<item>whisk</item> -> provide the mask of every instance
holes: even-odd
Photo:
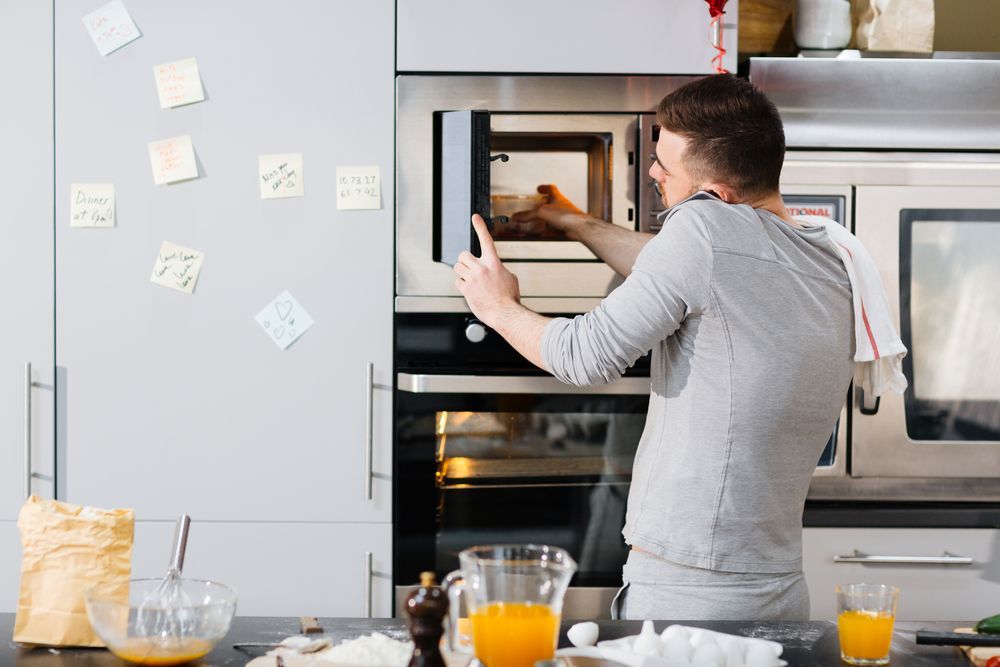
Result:
[[[195,619],[190,598],[184,592],[181,578],[191,518],[183,513],[178,519],[176,524],[170,565],[164,578],[156,588],[145,596],[138,607],[135,626],[138,635],[142,636],[167,640],[188,636],[193,633]]]

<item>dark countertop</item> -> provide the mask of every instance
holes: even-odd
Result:
[[[747,622],[684,622],[685,625],[704,627],[717,631],[778,641],[785,646],[783,658],[789,662],[789,667],[837,667],[841,665],[836,627],[831,621],[761,623]],[[268,649],[254,649],[250,652],[242,652],[231,648],[234,642],[254,641],[259,642],[278,641],[298,632],[298,618],[237,617],[227,638],[210,654],[195,664],[201,667],[241,666]],[[16,647],[9,639],[12,635],[14,614],[0,614],[0,632],[6,639],[0,647],[0,665],[24,667],[122,667],[127,664],[103,649],[60,649],[57,654],[45,649],[23,650]],[[951,631],[962,623],[899,622],[894,633],[890,667],[966,667],[970,665],[955,647],[916,646],[913,640],[913,632],[920,627]],[[370,619],[324,618],[319,620],[327,636],[337,642],[378,631],[397,639],[409,639],[402,619]],[[610,639],[640,632],[641,621],[599,621],[600,639]],[[564,633],[573,622],[566,621],[563,625],[559,646],[569,646]],[[655,623],[657,631],[662,631],[670,622]]]

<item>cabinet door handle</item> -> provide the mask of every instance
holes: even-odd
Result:
[[[365,498],[369,501],[373,498],[372,486],[373,428],[373,420],[374,364],[370,362],[367,364],[366,379],[365,410],[365,438],[364,471]]]
[[[364,555],[365,560],[364,567],[364,585],[363,616],[366,618],[372,618],[372,599],[373,555],[371,551],[366,551]]]
[[[833,560],[837,563],[897,564],[927,565],[931,564],[952,565],[972,565],[975,561],[970,557],[958,556],[945,551],[942,556],[882,556],[865,554],[855,549],[852,554],[835,556]]]
[[[31,444],[32,440],[31,435],[32,425],[31,421],[32,413],[32,366],[31,362],[26,362],[25,366],[24,387],[24,493],[25,499],[29,498],[31,494],[32,470],[32,449]]]

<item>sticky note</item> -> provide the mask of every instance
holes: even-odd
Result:
[[[337,193],[337,209],[344,210],[381,209],[379,166],[337,166],[336,171]]]
[[[315,322],[286,289],[258,314],[255,319],[265,332],[280,349],[284,350],[305,333]]]
[[[158,185],[193,179],[199,177],[192,142],[189,134],[177,137],[148,143],[149,155],[153,172],[154,183]]]
[[[115,226],[115,190],[113,184],[71,184],[71,217],[70,226],[76,228],[107,228]]]
[[[153,69],[161,108],[170,108],[199,102],[205,99],[197,63],[195,57],[156,66]]]
[[[300,197],[304,195],[303,171],[303,161],[302,154],[287,154],[263,155],[259,156],[260,195],[262,199],[293,197]]]
[[[82,18],[83,22],[101,55],[105,56],[142,36],[139,30],[123,4],[120,0],[113,0]]]
[[[155,263],[151,279],[153,283],[189,294],[192,294],[198,279],[203,262],[204,256],[201,252],[182,247],[167,241],[163,241]]]

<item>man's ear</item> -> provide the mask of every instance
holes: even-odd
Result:
[[[724,202],[732,204],[740,203],[739,197],[734,189],[726,184],[715,182],[708,182],[702,184],[699,189],[713,194]]]

